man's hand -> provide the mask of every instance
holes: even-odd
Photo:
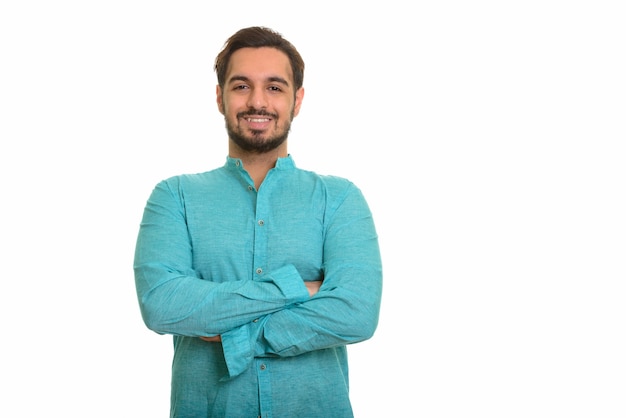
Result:
[[[316,294],[319,290],[323,282],[323,281],[319,280],[321,281],[306,281],[304,282],[306,286],[310,296],[312,296]]]
[[[206,337],[205,336],[199,338],[201,339],[208,342],[221,342],[221,336],[219,335],[215,335],[217,336]]]

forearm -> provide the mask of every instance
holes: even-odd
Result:
[[[336,287],[330,283],[325,282],[320,291],[307,301],[293,305],[252,321],[220,336],[230,376],[236,376],[248,367],[255,357],[276,356],[289,357],[317,350],[360,342],[372,337],[378,322],[382,285],[380,268],[373,266],[369,269],[365,269],[367,277],[363,276],[364,282],[356,291],[349,286]],[[216,337],[208,341],[217,341]]]
[[[327,269],[327,274],[319,291],[307,301],[290,306],[250,322],[223,335],[222,340],[224,352],[230,375],[234,376],[240,373],[250,365],[254,357],[275,356],[293,356],[312,351],[359,342],[371,338],[377,326],[382,292],[382,270],[376,237],[371,236],[360,243],[356,252],[344,251],[348,262],[331,259]],[[360,259],[359,254],[366,257]]]
[[[316,295],[307,301],[270,314],[264,324],[255,348],[257,356],[269,355],[292,356],[315,350],[360,342],[370,338],[374,333],[378,323],[382,285],[380,266],[356,266],[351,269],[350,275],[360,276],[361,285],[353,286],[348,284],[338,287],[331,285],[332,277]]]
[[[191,336],[202,336],[220,334],[245,324],[257,318],[277,311],[297,302],[308,299],[308,291],[293,266],[286,266],[264,277],[264,281],[254,281],[250,280],[216,283],[189,276],[178,276],[155,281],[156,273],[146,266],[137,266],[136,271],[136,278],[141,311],[146,325],[155,332]]]

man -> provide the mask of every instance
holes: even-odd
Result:
[[[215,64],[218,81],[216,92],[218,109],[225,117],[229,148],[225,166],[204,173],[178,176],[159,182],[148,199],[139,231],[134,264],[137,293],[143,319],[150,330],[174,336],[170,417],[323,417],[340,418],[353,416],[348,390],[347,345],[369,339],[377,328],[382,288],[382,270],[376,231],[368,205],[357,187],[343,178],[323,176],[297,168],[287,150],[287,139],[292,119],[299,114],[304,94],[303,84],[304,62],[294,46],[277,33],[267,28],[251,27],[240,30],[228,39]]]

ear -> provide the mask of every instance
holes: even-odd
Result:
[[[298,115],[299,113],[302,102],[304,95],[304,88],[302,87],[296,91],[295,97],[294,112],[293,110],[294,117]]]
[[[224,114],[224,106],[223,101],[221,88],[218,84],[216,87],[216,100],[219,112],[222,114]]]

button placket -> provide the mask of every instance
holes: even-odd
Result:
[[[270,212],[267,211],[268,205],[267,199],[268,195],[261,190],[254,189],[256,194],[255,217],[253,221],[254,223],[254,255],[253,274],[255,278],[261,278],[266,272],[267,264],[267,250],[268,240],[267,236],[268,220],[266,217]]]

